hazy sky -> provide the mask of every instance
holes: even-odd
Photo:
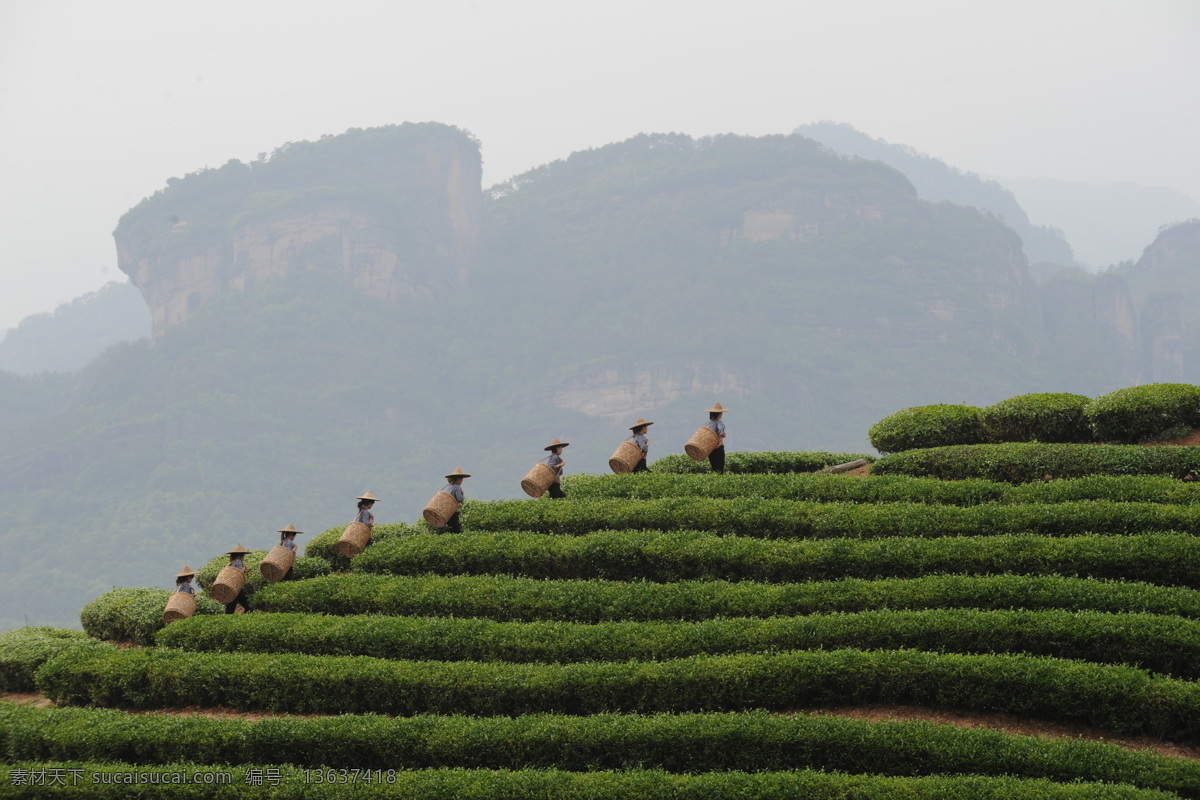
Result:
[[[1097,183],[1124,181],[1175,188],[1200,200],[1200,3],[1195,0],[910,0],[738,0],[609,0],[591,3],[541,0],[258,1],[190,3],[0,0],[0,330],[119,277],[111,233],[122,213],[175,176],[349,128],[432,120],[466,128],[484,143],[485,186],[579,150],[650,132],[769,134],[825,119],[848,123],[871,136],[912,146],[962,169],[1005,177],[1046,177]]]

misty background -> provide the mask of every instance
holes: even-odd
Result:
[[[1071,391],[1093,396],[1139,382],[1200,380],[1200,230],[1200,175],[1196,160],[1199,8],[1192,3],[845,3],[833,8],[769,2],[575,6],[548,3],[210,4],[200,14],[156,4],[0,3],[0,164],[0,266],[0,541],[11,556],[0,570],[0,629],[28,622],[76,625],[79,605],[114,585],[164,585],[184,561],[197,565],[237,543],[263,548],[287,521],[313,533],[346,521],[358,492],[379,494],[382,521],[411,521],[454,466],[473,472],[469,497],[508,498],[551,436],[572,441],[567,472],[598,472],[635,417],[654,419],[652,457],[678,452],[713,400],[730,407],[731,448],[865,450],[868,425],[899,407],[934,402],[988,404],[1022,392]]]

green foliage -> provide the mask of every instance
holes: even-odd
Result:
[[[150,649],[64,654],[43,664],[35,674],[37,688],[58,704],[140,708],[217,706],[303,713],[345,713],[511,715],[545,712],[566,713],[723,711],[900,703],[1015,714],[1047,721],[1085,723],[1118,734],[1153,733],[1178,742],[1200,742],[1200,684],[1153,676],[1139,669],[1019,655],[956,655],[904,650],[870,652],[852,649],[745,655],[699,656],[662,662],[588,663],[557,665],[464,662],[394,661],[365,657],[190,652]]]
[[[113,650],[113,645],[88,638],[83,632],[45,627],[26,627],[0,633],[0,690],[12,692],[35,691],[34,674],[38,668],[48,660],[64,653],[82,651]]]
[[[1092,441],[1092,431],[1085,411],[1091,400],[1083,395],[1064,393],[1040,393],[1013,397],[984,408],[980,414],[985,440],[992,443],[1018,442],[1083,443]],[[945,442],[942,444],[967,444],[970,442]]]
[[[343,525],[325,531],[311,538],[304,550],[306,556],[326,560],[334,570],[345,570],[350,568],[351,560],[340,554],[337,549],[337,543],[347,526]],[[384,540],[392,536],[407,535],[417,530],[416,526],[400,523],[387,524],[377,523],[372,532],[375,542]]]
[[[816,472],[828,466],[840,464],[860,459],[873,460],[873,456],[849,453],[767,451],[763,452],[730,452],[726,454],[725,471],[730,474],[780,474]],[[711,469],[706,462],[696,462],[685,454],[673,454],[659,459],[648,466],[652,472],[679,474],[709,473]]]
[[[267,583],[261,572],[261,562],[269,551],[263,550],[254,550],[242,557],[246,568],[246,580],[244,589],[248,598],[253,598]],[[311,555],[296,557],[293,564],[291,580],[302,580],[329,574],[332,569],[331,563],[324,558]],[[220,572],[230,562],[227,554],[212,558],[197,572],[196,581],[206,592],[210,591],[212,586]]]
[[[470,575],[503,574],[556,579],[590,578],[665,582],[683,580],[750,580],[779,583],[848,578],[919,577],[936,573],[1054,575],[1144,581],[1163,586],[1200,587],[1200,551],[1192,534],[1095,535],[1051,537],[1028,534],[962,537],[774,541],[701,532],[606,531],[573,537],[555,537],[521,532],[418,535],[382,543],[355,560],[356,572],[398,575]]]
[[[992,575],[930,575],[914,578],[873,580],[852,579],[773,584],[750,580],[736,581],[708,580],[672,582],[532,579],[500,575],[423,575],[411,577],[357,574],[270,585],[257,597],[256,609],[281,613],[390,614],[486,618],[503,621],[551,620],[585,622],[628,620],[702,620],[717,617],[762,617],[890,608],[899,609],[973,608],[988,609],[1051,609],[1168,614],[1184,618],[1200,618],[1200,592],[1190,589],[1156,586],[1144,583],[1051,576]]]
[[[680,497],[649,500],[601,499],[551,503],[532,501],[473,502],[468,508],[470,529],[482,531],[524,530],[550,534],[579,535],[600,529],[695,530],[762,538],[809,538],[915,536],[984,536],[1002,533],[1122,533],[1138,531],[1174,530],[1200,533],[1200,517],[1185,505],[1096,501],[1035,504],[984,504],[962,507],[924,503],[820,503],[752,498],[737,500]]]
[[[172,592],[164,589],[142,588],[116,588],[88,603],[82,610],[80,616],[83,629],[92,638],[116,642],[129,641],[148,646],[154,644],[154,634],[164,627],[163,612]],[[224,606],[203,595],[197,595],[196,616],[224,613]]]
[[[1200,474],[1200,448],[1181,446],[1145,447],[1132,445],[1010,443],[968,446],[949,446],[887,455],[872,466],[873,474],[932,477],[944,480],[983,479],[1019,483],[1054,478],[1076,478],[1095,475],[1160,475],[1190,479]]]
[[[80,797],[82,786],[71,786],[73,768],[88,784],[86,796],[97,800],[130,798],[129,774],[142,773],[147,786],[169,785],[170,798],[247,800],[272,799],[344,800],[351,784],[354,798],[421,800],[493,800],[497,798],[521,798],[525,800],[557,800],[564,797],[615,800],[677,800],[688,797],[709,800],[793,800],[799,796],[813,800],[881,800],[902,797],[912,800],[1009,800],[1016,797],[1061,800],[1173,800],[1177,794],[1110,783],[1057,783],[1043,779],[967,776],[890,777],[874,775],[846,775],[813,770],[754,773],[731,771],[679,774],[640,769],[583,773],[553,770],[384,770],[381,777],[352,771],[312,773],[290,767],[270,768],[280,785],[264,779],[264,767],[198,767],[192,762],[134,770],[127,764],[76,762],[24,762],[0,766],[0,783],[14,787],[13,796],[33,796],[24,791],[31,776],[64,775],[61,784],[36,786],[37,798]],[[228,776],[219,786],[212,783],[215,773]],[[179,775],[187,776],[188,783],[180,782]]]
[[[408,718],[373,715],[249,720],[131,714],[103,709],[36,709],[0,703],[0,738],[9,742],[5,762],[64,759],[152,765],[182,762],[245,765],[286,763],[293,766],[392,770],[406,768],[612,770],[659,769],[680,773],[702,773],[715,770],[760,772],[807,767],[824,771],[912,777],[950,773],[1121,783],[1200,797],[1200,765],[1195,761],[1130,751],[1108,743],[1008,735],[985,729],[970,730],[924,723],[875,723],[800,714],[780,715],[761,712],[634,715],[604,714],[584,717],[538,714],[518,718],[434,716]]]
[[[973,406],[940,404],[908,408],[889,415],[872,426],[868,435],[872,446],[882,453],[892,453],[917,448],[925,448],[953,444],[970,444],[984,441],[980,409]]]
[[[262,614],[243,619],[224,616],[183,620],[159,631],[158,645],[192,651],[287,653],[440,661],[571,663],[586,661],[666,660],[693,656],[786,651],[819,648],[917,649],[961,653],[1028,653],[1102,663],[1122,663],[1185,679],[1200,678],[1200,623],[1171,616],[1085,612],[935,609],[919,611],[885,610],[758,619],[733,618],[697,621],[533,622],[499,622],[494,620],[367,615],[324,617],[307,614]]]
[[[1097,440],[1125,443],[1136,443],[1178,435],[1200,427],[1200,387],[1189,384],[1149,384],[1119,390],[1096,398],[1087,408],[1087,415]]]

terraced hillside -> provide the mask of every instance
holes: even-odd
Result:
[[[981,478],[951,481],[897,474],[862,476],[813,474],[810,457],[730,455],[730,475],[683,474],[680,459],[663,459],[650,474],[568,477],[567,501],[468,502],[462,534],[437,534],[422,524],[377,526],[376,543],[351,562],[336,554],[337,529],[313,537],[289,582],[249,585],[253,614],[227,616],[210,600],[190,619],[161,627],[166,590],[117,589],[83,610],[85,634],[32,627],[0,635],[1,797],[808,798],[1200,798],[1200,613],[1199,484],[1161,475],[1096,475],[1019,484]],[[198,577],[207,587],[221,565],[218,557]],[[769,461],[771,473],[738,472]]]

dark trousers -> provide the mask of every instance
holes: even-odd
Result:
[[[723,445],[714,449],[710,454],[708,459],[713,472],[719,473],[723,473],[725,468],[725,448]]]
[[[550,497],[553,499],[564,499],[566,496],[564,491],[560,483],[556,481],[550,485],[549,490]]]
[[[239,604],[243,606],[244,609],[248,610],[248,599],[244,587],[238,594],[236,598],[230,603],[225,606],[225,614],[232,614],[236,613],[236,608]]]
[[[460,516],[460,512],[456,511],[449,519],[446,525],[442,528],[442,532],[458,533],[462,532]]]
[[[644,471],[648,471],[647,462],[645,458],[641,458],[632,470],[633,473]]]

